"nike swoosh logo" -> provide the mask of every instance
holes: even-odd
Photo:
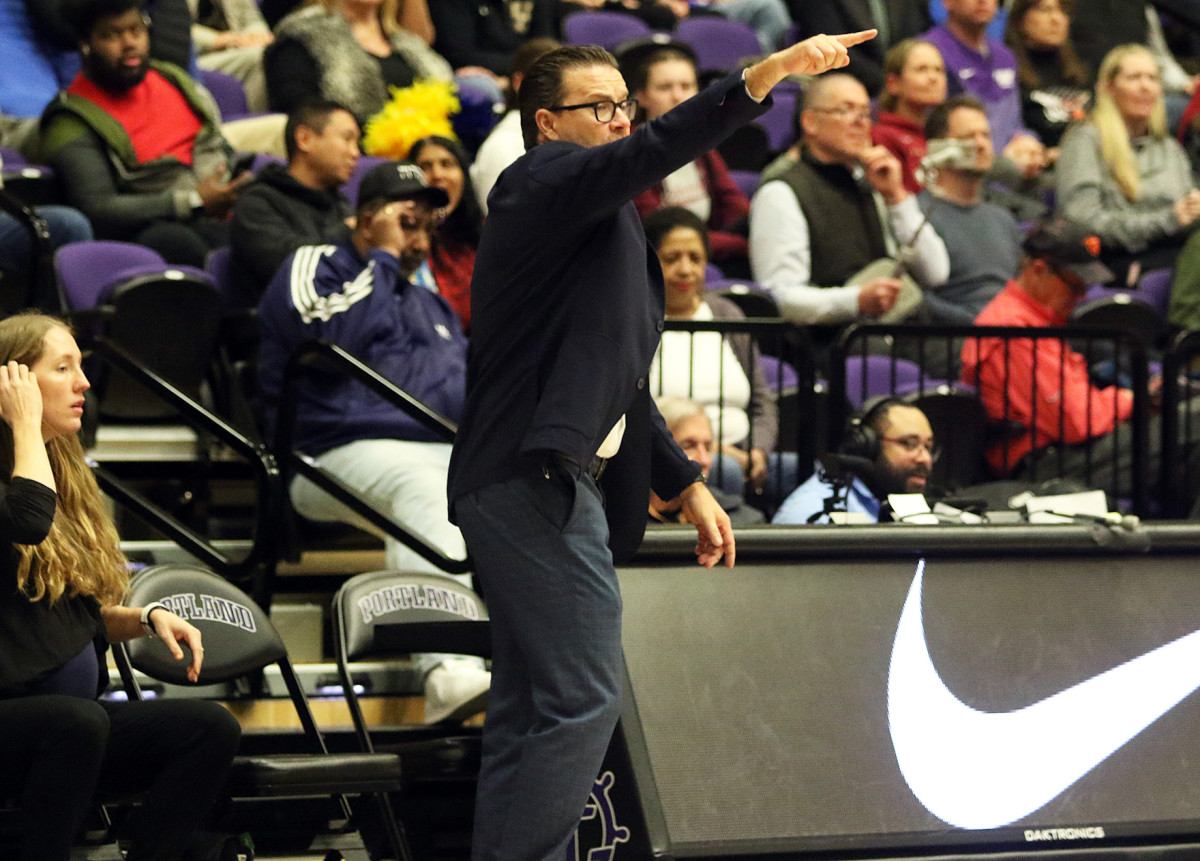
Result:
[[[1003,827],[1038,810],[1101,763],[1200,686],[1200,631],[1189,634],[1024,708],[1002,713],[983,712],[966,705],[947,688],[934,667],[925,638],[921,600],[925,560],[920,560],[898,624],[890,664],[888,684],[888,718],[892,742],[900,770],[913,793],[930,812],[951,825],[970,830]]]

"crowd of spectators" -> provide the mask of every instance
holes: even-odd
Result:
[[[446,81],[495,103],[497,119],[482,141],[437,133],[418,139],[406,156],[447,199],[410,280],[445,300],[460,331],[470,337],[470,284],[491,186],[523,149],[517,99],[523,77],[538,57],[558,46],[568,16],[600,8],[637,17],[661,32],[614,48],[635,105],[622,107],[635,125],[655,121],[702,87],[696,49],[671,32],[685,16],[722,15],[752,26],[764,50],[814,32],[876,27],[878,38],[854,48],[846,72],[800,82],[791,143],[771,164],[735,164],[714,149],[636,197],[666,277],[668,319],[739,319],[737,304],[706,289],[706,279],[744,279],[773,299],[783,320],[829,332],[856,321],[967,326],[1019,273],[1022,235],[1043,215],[1089,225],[1115,281],[1133,288],[1146,270],[1172,269],[1179,284],[1170,322],[1190,326],[1200,275],[1189,238],[1200,204],[1188,152],[1171,133],[1196,85],[1187,71],[1196,35],[1147,4],[1078,4],[1057,0],[946,0],[935,9],[921,0],[898,2],[728,0],[689,5],[669,0],[485,0],[327,0],[260,2],[245,0],[0,0],[9,50],[0,64],[0,141],[55,169],[65,206],[42,206],[54,246],[95,236],[147,244],[170,262],[202,267],[211,251],[230,245],[235,295],[251,308],[297,249],[349,242],[357,227],[353,197],[366,125],[396,89],[424,79]],[[654,369],[658,396],[684,396],[703,405],[721,451],[741,468],[750,490],[759,493],[778,433],[774,387],[764,379],[762,358],[749,336],[666,335]],[[215,70],[238,79],[251,111],[278,111],[271,144],[246,145],[264,134],[222,117],[202,77]],[[8,214],[0,215],[0,268],[14,282],[35,281],[27,233]],[[29,302],[56,312],[58,299],[44,287]],[[932,370],[953,376],[955,361]]]
[[[814,33],[877,28],[879,37],[853,49],[846,71],[799,82],[792,138],[770,163],[732,163],[735,153],[707,152],[634,197],[664,283],[666,320],[740,324],[746,317],[732,297],[709,290],[713,280],[739,279],[775,306],[777,319],[818,332],[825,346],[852,322],[1043,327],[1067,325],[1089,288],[1104,283],[1136,288],[1147,271],[1171,270],[1176,281],[1166,324],[1200,326],[1200,247],[1192,232],[1200,211],[1199,166],[1177,138],[1200,133],[1194,104],[1197,34],[1145,3],[1049,0],[943,0],[945,19],[937,24],[924,0],[339,0],[0,0],[0,145],[53,169],[60,203],[35,209],[49,225],[49,250],[95,237],[149,246],[169,263],[204,268],[214,252],[229,248],[233,302],[256,312],[257,378],[268,433],[279,404],[286,359],[303,342],[320,337],[342,346],[453,422],[462,415],[471,327],[471,284],[492,187],[538,130],[521,124],[519,90],[530,68],[564,39],[569,16],[600,8],[631,14],[661,32],[615,47],[630,99],[558,106],[553,111],[591,111],[602,124],[622,111],[639,135],[670,127],[670,111],[703,87],[697,49],[672,32],[686,16],[719,15],[750,25],[763,52]],[[781,447],[780,377],[768,379],[766,350],[742,333],[665,331],[646,378],[670,432],[717,486],[717,499],[738,523],[825,521],[830,513],[821,477],[803,468],[773,499],[763,495]],[[963,339],[938,374],[971,387],[992,420],[1008,428],[986,451],[992,477],[1036,481],[1052,472],[1128,492],[1133,393],[1125,379],[1098,381],[1084,356],[1065,343],[988,337]],[[445,513],[449,446],[407,414],[345,379],[317,375],[300,394],[295,444],[449,559],[465,555],[464,539]],[[851,428],[870,439],[859,451],[874,473],[848,482],[848,505],[875,518],[887,493],[926,490],[937,454],[936,432],[920,409],[891,399],[868,408]],[[365,162],[363,133],[397,89],[432,79],[488,105],[487,136],[424,133],[398,161]],[[480,661],[449,655],[420,656],[429,721],[463,717],[483,705],[491,677]],[[62,314],[61,299],[36,278],[35,244],[16,216],[0,212],[0,278],[30,287],[25,304]],[[306,518],[374,528],[305,478],[289,487],[293,509]],[[213,72],[237,79],[254,119],[225,117],[204,81]],[[400,541],[385,538],[389,566],[421,571],[439,570]],[[682,511],[652,496],[648,519],[676,524]],[[1097,459],[1114,473],[1098,479]]]
[[[1148,271],[1171,271],[1176,282],[1163,325],[1200,326],[1200,244],[1192,230],[1200,213],[1199,165],[1178,138],[1197,133],[1196,34],[1145,4],[1099,0],[943,0],[944,22],[936,25],[925,0],[233,0],[0,0],[0,147],[53,170],[56,202],[33,209],[50,230],[39,243],[16,211],[0,211],[0,296],[28,284],[23,305],[62,315],[60,295],[38,276],[38,254],[92,238],[138,242],[172,264],[202,268],[228,248],[228,300],[254,316],[252,346],[264,434],[274,426],[289,355],[317,337],[341,346],[450,421],[461,420],[472,322],[472,281],[492,187],[538,133],[518,110],[522,82],[539,57],[557,48],[570,16],[603,7],[639,18],[659,34],[614,46],[630,99],[559,105],[550,112],[591,111],[602,125],[621,112],[638,135],[669,129],[671,111],[703,89],[698,50],[673,31],[686,16],[722,16],[750,25],[763,53],[811,34],[876,28],[879,37],[853,49],[846,71],[794,82],[799,93],[788,146],[753,164],[739,151],[708,151],[651,187],[629,189],[661,273],[667,322],[746,326],[738,298],[709,288],[735,279],[784,323],[810,330],[818,355],[854,322],[955,327],[954,356],[921,369],[966,387],[1002,432],[982,457],[992,477],[1027,482],[1066,476],[1129,496],[1135,391],[1120,367],[1101,380],[1087,355],[1063,340],[960,335],[971,326],[1067,327],[1090,289],[1106,283],[1135,290]],[[877,520],[888,494],[928,490],[940,443],[930,417],[898,397],[867,404],[847,429],[846,453],[869,470],[845,477],[842,500],[829,493],[827,475],[793,462],[791,484],[769,475],[784,462],[784,366],[744,330],[664,332],[645,379],[669,431],[714,485],[715,500],[740,524],[829,522],[831,501]],[[316,373],[297,397],[295,446],[446,558],[460,560],[467,548],[445,509],[450,446],[419,421],[345,378]],[[430,79],[487,106],[487,136],[424,131],[400,161],[364,156],[365,132],[396,90]],[[431,723],[469,716],[485,705],[491,676],[479,659],[451,655],[416,656]],[[380,531],[303,476],[287,489],[299,517]],[[235,78],[253,118],[222,116],[211,74]],[[405,543],[383,535],[390,568],[437,573],[439,568]],[[687,513],[651,494],[649,522],[678,524]],[[1159,475],[1163,417],[1154,415],[1147,433],[1152,475]],[[1189,502],[1200,498],[1200,452],[1188,451]]]

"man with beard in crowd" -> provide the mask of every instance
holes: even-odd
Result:
[[[209,250],[228,244],[227,216],[241,187],[252,174],[235,175],[234,152],[221,133],[215,104],[180,67],[149,59],[149,21],[138,0],[81,0],[69,8],[69,20],[77,37],[83,67],[72,83],[47,107],[42,119],[44,157],[61,175],[70,202],[89,217],[99,238],[132,241],[151,247],[172,263],[202,266]]]
[[[866,406],[861,416],[854,419],[839,452],[845,469],[853,474],[844,501],[836,506],[836,510],[866,515],[877,523],[889,494],[924,493],[937,451],[930,422],[920,409],[895,398],[886,397]],[[835,493],[834,479],[820,469],[787,497],[771,521],[777,524],[829,523],[830,519],[826,503]]]

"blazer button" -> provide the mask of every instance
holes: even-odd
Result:
[[[637,379],[636,386],[638,390],[645,389],[647,381],[645,377]]]
[[[664,332],[664,322],[659,320],[656,327],[658,332]]]

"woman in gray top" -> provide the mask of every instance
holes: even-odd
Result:
[[[1195,189],[1188,159],[1178,142],[1167,133],[1162,88],[1156,63],[1145,46],[1126,45],[1112,49],[1101,64],[1093,107],[1087,119],[1066,134],[1059,159],[1057,207],[1059,216],[1092,227],[1102,242],[1104,262],[1120,276],[1138,262],[1130,280],[1136,280],[1138,270],[1171,267],[1200,210],[1200,192]]]

